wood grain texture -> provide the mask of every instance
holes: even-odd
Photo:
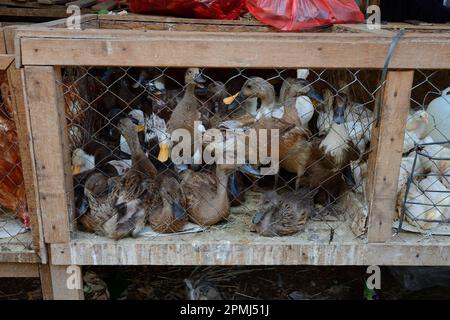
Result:
[[[57,84],[58,77],[56,68],[51,67],[25,67],[25,78],[27,97],[27,104],[30,111],[31,127],[39,192],[40,209],[42,213],[44,237],[46,243],[68,242],[70,237],[69,220],[68,212],[72,212],[71,191],[67,189],[66,158],[67,146],[64,131],[64,125],[61,120],[60,110],[64,110],[61,95],[61,89]]]
[[[81,32],[74,32],[70,30],[55,30],[51,32],[43,30],[28,31],[20,30],[21,61],[22,65],[86,65],[109,66],[161,66],[184,67],[189,66],[220,67],[295,68],[299,67],[312,68],[383,68],[392,38],[391,37],[360,33],[350,34],[326,34],[240,33],[148,31],[100,30],[85,30]],[[396,69],[420,68],[425,69],[450,68],[450,37],[428,37],[416,38],[401,39],[392,58],[389,68]]]
[[[384,242],[389,240],[392,235],[392,223],[395,210],[397,195],[397,189],[402,153],[404,134],[407,118],[410,108],[410,97],[414,74],[413,70],[406,71],[390,71],[387,76],[383,97],[381,118],[378,126],[374,126],[372,134],[372,139],[373,151],[370,156],[369,163],[369,193],[368,195],[369,207],[368,242]]]
[[[329,242],[325,241],[309,240],[301,235],[296,236],[267,238],[245,233],[240,235],[224,233],[216,236],[208,232],[208,234],[196,235],[182,235],[149,239],[128,239],[117,241],[99,237],[88,236],[75,239],[69,244],[51,244],[52,257],[51,262],[57,265],[73,264],[80,265],[448,265],[450,261],[449,241],[426,244],[417,243],[422,236],[416,236],[411,238],[403,237],[399,241],[377,244],[371,244],[354,238],[350,240]]]
[[[7,278],[5,277],[12,278],[35,278],[39,277],[38,264],[16,263],[0,263],[0,278]]]
[[[35,252],[31,251],[22,251],[18,252],[0,252],[0,262],[1,264],[6,263],[38,263],[41,261],[40,258]]]

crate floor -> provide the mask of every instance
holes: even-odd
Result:
[[[98,236],[90,233],[74,232],[70,244],[55,244],[51,246],[53,263],[61,265],[75,264],[80,265],[373,265],[448,265],[450,261],[450,237],[428,237],[421,235],[403,233],[393,237],[392,241],[382,244],[368,244],[366,238],[355,237],[346,222],[332,222],[308,221],[304,231],[292,236],[278,237],[263,237],[250,231],[251,214],[234,214],[231,220],[225,224],[212,227],[202,232],[186,234],[176,234],[152,237],[129,238],[117,241]]]

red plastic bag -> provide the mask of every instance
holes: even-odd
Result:
[[[245,0],[129,0],[129,10],[134,13],[149,14],[174,15],[182,17],[205,18],[232,20],[236,19],[240,16],[241,10],[245,9]]]
[[[251,14],[260,21],[281,30],[292,31],[321,26],[335,23],[358,22],[364,21],[364,17],[354,0],[247,0],[247,7]]]

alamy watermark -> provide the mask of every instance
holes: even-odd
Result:
[[[366,15],[367,14],[366,24],[368,29],[373,30],[377,30],[381,29],[381,10],[379,6],[377,5],[371,5],[367,7]]]

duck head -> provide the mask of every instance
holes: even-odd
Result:
[[[108,136],[110,139],[114,139],[120,132],[120,128],[117,126],[122,119],[127,118],[131,120],[135,127],[138,132],[142,132],[145,130],[144,121],[144,116],[142,110],[133,109],[128,115],[124,111],[120,109],[114,108],[108,113],[106,117],[109,123],[108,124],[109,127]]]
[[[180,187],[178,182],[174,178],[168,179],[161,185],[160,194],[163,200],[164,201],[169,204],[172,210],[175,220],[180,221],[187,221],[188,217],[187,213],[185,209],[185,202],[184,195]]]
[[[85,194],[88,193],[96,197],[99,197],[104,195],[110,192],[110,185],[108,182],[108,177],[101,173],[97,172],[90,175],[90,176],[86,181],[84,186]]]
[[[225,99],[224,98],[224,103],[227,105],[229,110],[233,110],[239,106],[243,102],[247,99],[255,97],[259,98],[263,102],[269,103],[274,102],[275,98],[275,90],[273,86],[267,81],[259,77],[252,77],[245,82],[241,89],[239,93]]]
[[[193,84],[198,88],[205,88],[206,80],[202,74],[199,68],[188,68],[185,74],[185,84],[188,85]]]
[[[80,148],[78,148],[73,151],[72,156],[72,165],[73,175],[75,175],[95,168],[95,156],[91,155],[90,155]]]
[[[323,103],[323,99],[316,91],[312,85],[308,80],[302,79],[289,78],[285,80],[285,84],[286,82],[288,87],[286,94],[286,97],[290,97],[307,96],[312,99],[316,100],[319,103]]]
[[[258,225],[262,223],[264,219],[269,219],[278,209],[280,205],[280,196],[274,191],[269,191],[264,194],[262,198],[257,211],[252,220],[253,225]]]
[[[339,125],[343,124],[345,121],[345,111],[348,103],[348,99],[346,95],[344,94],[338,94],[335,99],[335,104],[333,112],[333,122]]]

